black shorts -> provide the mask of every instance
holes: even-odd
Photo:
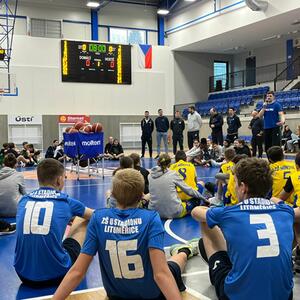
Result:
[[[224,289],[224,285],[225,279],[232,268],[232,264],[226,251],[219,251],[214,254],[210,257],[208,262],[209,266],[209,272],[210,280],[213,286],[214,286],[219,300],[229,300],[229,299],[226,295]]]
[[[180,292],[182,292],[186,290],[186,288],[184,284],[181,276],[181,272],[180,268],[178,264],[172,261],[168,261],[168,266],[175,280],[177,285]],[[119,298],[121,297],[108,296],[109,300],[128,300],[128,298]],[[161,292],[161,294],[158,298],[152,299],[147,299],[150,300],[165,300],[165,298],[163,294]],[[133,300],[143,300],[140,298],[136,298],[138,299],[130,299]]]
[[[27,279],[22,276],[18,274],[19,277],[24,284],[29,286],[33,288],[37,288],[54,286],[58,286],[63,279],[65,275],[55,278],[47,280],[41,281],[34,281]],[[63,247],[68,253],[71,259],[72,263],[73,264],[74,264],[79,255],[81,250],[81,246],[80,245],[75,239],[71,238],[67,238],[62,243]]]

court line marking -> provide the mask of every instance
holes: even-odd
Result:
[[[202,294],[191,288],[187,287],[186,289],[186,293],[187,292],[198,299],[205,300],[211,300],[213,299],[209,298],[206,296]]]
[[[197,271],[188,273],[184,273],[183,272],[182,277],[187,277],[197,275],[206,274],[210,271],[208,269],[207,270]]]
[[[165,222],[164,227],[166,232],[172,237],[180,242],[184,244],[187,244],[188,241],[183,239],[177,235],[171,230],[170,225],[173,220],[174,219],[169,219]]]
[[[73,291],[70,295],[82,294],[83,293],[92,292],[102,290],[104,290],[104,287],[96,287],[98,288],[93,288],[76,291]],[[40,297],[28,298],[22,300],[39,300],[48,299],[53,297],[53,293],[52,295],[42,296]]]

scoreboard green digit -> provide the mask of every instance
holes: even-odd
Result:
[[[74,82],[97,83],[120,84],[131,84],[132,80],[131,67],[131,46],[129,45],[114,44],[91,42],[85,42],[66,40],[61,40],[61,58],[62,80],[64,82]]]

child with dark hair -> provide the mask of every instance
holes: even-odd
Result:
[[[206,199],[195,189],[187,185],[178,173],[169,169],[171,162],[169,155],[165,154],[161,154],[158,160],[158,164],[156,167],[152,168],[149,177],[149,184],[150,200],[148,208],[152,210],[156,210],[160,214],[161,218],[180,218],[185,216],[190,213],[195,206],[200,205],[201,201],[206,201]],[[187,195],[191,197],[191,199],[187,201],[182,201],[178,195],[177,188],[179,188]]]
[[[245,144],[245,140],[239,139],[238,138],[235,142],[235,145],[237,146],[234,147],[236,154],[240,155],[244,154],[248,156],[249,157],[253,156],[251,154],[251,153],[250,149],[246,143]]]
[[[133,167],[134,169],[139,171],[142,175],[144,179],[145,183],[144,193],[145,195],[149,193],[149,183],[148,178],[149,174],[148,170],[142,167],[141,168],[140,161],[140,157],[138,154],[134,153],[133,153],[128,156],[133,160],[134,167],[133,165]]]
[[[131,157],[127,156],[124,156],[120,158],[120,166],[116,169],[114,170],[112,175],[114,176],[119,170],[130,168],[133,168],[133,161]]]
[[[234,169],[236,192],[239,204],[231,206],[210,208],[202,207],[196,207],[192,212],[193,218],[200,223],[202,238],[199,243],[200,254],[207,261],[209,268],[209,277],[212,284],[215,288],[218,299],[266,299],[279,300],[284,299],[289,300],[293,299],[293,295],[292,246],[294,237],[293,229],[295,214],[294,210],[283,202],[275,203],[265,198],[272,185],[272,172],[267,162],[263,159],[247,158],[239,161]]]
[[[17,159],[11,152],[4,157],[4,163],[3,161],[4,167],[0,171],[0,217],[15,217],[17,212],[17,205],[19,200],[21,196],[26,194],[25,186],[24,177],[22,173],[16,171]]]

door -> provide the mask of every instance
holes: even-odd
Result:
[[[246,60],[246,86],[251,86],[256,84],[256,57],[248,57]]]

